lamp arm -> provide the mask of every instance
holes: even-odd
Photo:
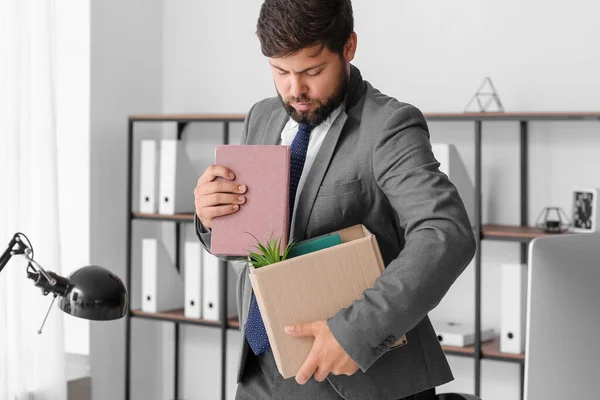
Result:
[[[11,240],[7,248],[0,258],[0,273],[13,255],[22,255],[28,262],[28,269],[31,268],[36,272],[27,271],[27,277],[35,282],[35,286],[41,287],[45,295],[51,292],[61,295],[63,295],[68,291],[69,283],[67,279],[55,273],[46,271],[41,265],[32,258],[33,250],[30,245],[25,244],[21,236],[28,240],[22,233],[16,233]]]
[[[52,277],[41,265],[31,258],[29,256],[28,252],[25,252],[27,253],[22,256],[27,259],[29,263],[33,265],[38,271],[40,273],[44,276],[50,285],[51,286],[55,286],[57,282],[57,280]]]
[[[29,247],[23,243],[18,232],[13,237],[9,243],[7,248],[4,252],[0,258],[0,272],[1,272],[13,255],[20,254],[25,254],[25,249]]]

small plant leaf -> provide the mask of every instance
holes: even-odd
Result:
[[[276,239],[272,233],[266,244],[262,244],[255,236],[248,232],[252,237],[256,240],[257,244],[255,246],[256,252],[251,251],[249,252],[248,261],[256,268],[279,262],[287,259],[288,254],[290,250],[295,243],[295,240],[290,241],[284,249],[284,254],[281,256],[281,239]]]

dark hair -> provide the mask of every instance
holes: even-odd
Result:
[[[267,57],[282,57],[295,54],[307,47],[320,45],[317,55],[326,48],[335,53],[343,54],[344,46],[350,37],[354,29],[354,24],[351,0],[265,0],[261,8],[257,26],[257,34],[260,40],[262,53]]]

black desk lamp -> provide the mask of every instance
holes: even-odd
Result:
[[[22,255],[28,262],[27,271],[27,278],[33,280],[35,286],[41,288],[43,296],[53,292],[54,298],[60,296],[58,307],[65,312],[76,317],[92,320],[113,320],[123,317],[127,311],[127,290],[120,278],[105,268],[98,266],[85,266],[75,271],[67,278],[50,271],[46,271],[33,258],[33,249],[27,237],[21,233],[15,233],[7,248],[0,258],[0,273],[13,255]]]

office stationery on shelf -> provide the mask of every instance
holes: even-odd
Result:
[[[184,277],[185,287],[185,298],[184,315],[188,318],[202,318],[202,310],[203,306],[202,299],[202,254],[203,248],[199,241],[193,242],[186,242],[184,248],[184,263],[185,273]]]
[[[439,322],[433,324],[440,344],[447,346],[464,347],[474,344],[475,338],[474,323],[466,324],[454,322]],[[493,329],[481,329],[481,341],[484,342],[493,339],[494,335]]]
[[[525,350],[526,318],[527,278],[527,264],[503,264],[501,267],[501,326],[500,351],[506,353],[522,354]]]
[[[169,215],[180,213],[193,213],[195,209],[193,191],[197,183],[199,176],[196,172],[186,152],[183,144],[180,140],[170,139],[161,139],[160,158],[160,176],[159,199],[159,213]]]
[[[440,164],[439,170],[448,176],[449,180],[455,185],[464,204],[472,225],[476,222],[474,211],[475,199],[474,185],[470,178],[466,167],[456,148],[453,144],[435,143],[431,143],[432,150],[436,159]]]
[[[294,376],[310,352],[314,338],[288,336],[283,329],[287,325],[298,324],[327,319],[363,296],[364,290],[373,286],[376,279],[383,271],[384,265],[375,237],[361,224],[335,232],[343,243],[259,268],[250,267],[250,280],[253,287],[279,372],[285,379]],[[391,344],[391,348],[401,346],[407,343],[406,337],[402,336],[395,343]]]
[[[142,311],[154,313],[164,311],[183,308],[184,304],[183,285],[184,287],[183,279],[175,267],[161,241],[154,238],[144,238],[142,241]]]
[[[157,185],[158,169],[157,144],[156,140],[141,140],[140,153],[140,198],[139,209],[141,213],[153,214],[158,212]]]
[[[211,321],[219,321],[221,312],[220,295],[220,282],[222,278],[223,268],[228,268],[232,269],[227,263],[222,267],[219,259],[202,248],[202,318]],[[235,295],[236,274],[230,273],[229,279],[224,286],[227,291],[227,318],[231,318],[237,315],[237,305]]]
[[[211,242],[211,253],[218,255],[241,256],[248,256],[250,251],[254,250],[257,240],[262,243],[266,243],[271,236],[281,241],[282,252],[288,243],[290,146],[266,145],[218,145],[215,152],[215,163],[231,169],[236,175],[235,182],[246,185],[248,190],[243,194],[246,198],[246,202],[235,213],[213,219],[213,224]]]

